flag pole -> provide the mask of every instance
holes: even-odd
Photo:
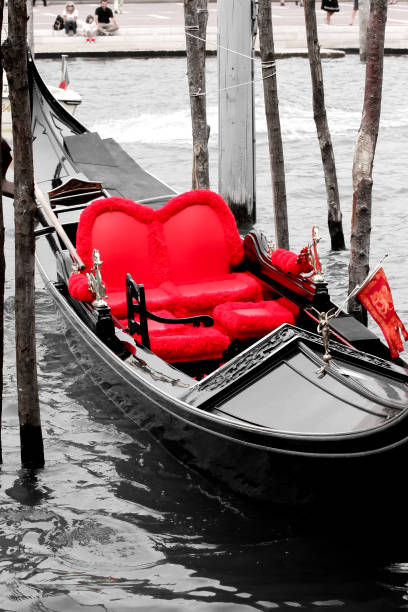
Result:
[[[360,285],[357,285],[353,290],[346,298],[344,301],[336,311],[333,316],[335,319],[340,313],[349,301],[363,289],[372,279],[382,266],[383,261],[389,256],[389,253],[385,253],[376,266],[372,272],[370,272]]]

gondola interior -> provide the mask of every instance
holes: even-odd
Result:
[[[197,190],[174,197],[158,211],[122,198],[107,198],[94,202],[81,213],[76,236],[76,248],[89,273],[93,267],[93,251],[97,249],[103,262],[101,272],[109,306],[116,325],[124,329],[135,329],[134,338],[170,364],[178,364],[196,376],[207,374],[254,341],[285,323],[294,324],[300,309],[248,270],[244,263],[244,247],[231,212],[221,197],[211,191]],[[93,302],[96,297],[89,291],[87,273],[77,272],[70,276],[70,292],[73,297]],[[135,305],[129,311],[129,302]]]

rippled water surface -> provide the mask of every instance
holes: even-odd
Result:
[[[26,474],[19,465],[13,336],[13,254],[10,204],[6,201],[7,238],[6,365],[3,436],[4,462],[0,478],[0,610],[77,611],[167,610],[236,611],[283,609],[377,611],[408,607],[408,547],[399,532],[388,537],[390,522],[403,525],[407,519],[397,507],[384,523],[379,519],[372,530],[360,536],[341,533],[335,521],[324,528],[299,526],[295,520],[222,492],[178,463],[144,432],[125,422],[71,356],[51,303],[38,277],[37,305],[38,361],[46,468],[35,475]],[[146,168],[181,191],[190,188],[191,148],[185,59],[113,60],[77,60],[70,60],[71,86],[84,97],[77,118],[104,137],[113,137]],[[312,114],[309,67],[304,59],[289,59],[278,62],[281,117],[284,142],[292,249],[300,249],[309,239],[313,222],[322,227],[321,251],[334,296],[339,300],[346,294],[348,253],[334,254],[328,251],[325,189]],[[408,323],[408,293],[406,289],[407,215],[406,169],[408,164],[408,101],[405,93],[408,74],[408,57],[386,57],[381,129],[374,168],[372,264],[387,250],[391,253],[386,269],[400,317]],[[324,62],[327,107],[335,151],[347,242],[350,228],[352,160],[362,105],[364,70],[356,57]],[[268,154],[261,86],[256,85],[258,226],[273,234]],[[213,188],[217,186],[217,160],[216,61],[208,60],[208,112],[211,125],[211,171]],[[60,62],[41,60],[37,65],[49,84],[57,83]],[[407,485],[402,465],[401,486]]]

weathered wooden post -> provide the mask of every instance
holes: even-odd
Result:
[[[206,30],[208,17],[207,0],[184,0],[187,65],[190,100],[192,123],[193,149],[192,188],[209,188],[208,138],[210,129],[207,123],[206,108],[206,78],[205,74],[206,54]]]
[[[315,5],[315,0],[304,0],[304,9],[309,61],[311,74],[313,97],[313,106],[314,116],[320,148],[326,186],[328,209],[328,225],[331,242],[331,249],[335,251],[345,250],[345,246],[337,178],[334,154],[325,106],[323,76],[320,54],[320,47],[318,39]]]
[[[5,278],[5,254],[4,250],[5,244],[5,232],[3,214],[2,189],[2,185],[0,185],[0,463],[2,463],[2,440],[1,436],[2,426],[2,410],[3,388],[3,377],[4,345],[4,300]],[[1,38],[3,19],[4,0],[0,0],[0,44],[1,42]],[[0,46],[0,93],[3,89],[2,51]],[[2,104],[0,110],[0,137],[2,130]],[[0,147],[0,168],[3,169],[2,160],[2,147]]]
[[[34,291],[34,254],[35,248],[34,229],[36,210],[33,169],[31,119],[27,69],[27,13],[25,0],[11,0],[8,7],[8,37],[2,46],[4,66],[7,74],[11,107],[13,130],[15,233],[15,291],[16,361],[18,396],[18,409],[20,426],[21,458],[23,466],[29,468],[38,468],[44,466],[44,458],[38,392],[35,337]]]
[[[281,132],[276,73],[276,66],[273,35],[271,4],[270,0],[258,0],[258,20],[260,52],[262,63],[262,71],[266,119],[267,123],[273,195],[275,230],[275,239],[277,247],[289,249],[289,236],[285,176],[283,146]]]
[[[32,0],[27,0],[27,13],[28,17],[27,30],[28,28],[27,36],[28,44],[33,58],[35,54],[34,49],[34,21],[33,16],[34,16]]]
[[[219,192],[228,203],[239,225],[252,224],[256,217],[255,174],[255,146],[253,69],[254,45],[256,30],[255,0],[218,0],[218,66],[219,100]]]
[[[358,135],[353,165],[353,205],[350,250],[349,275],[349,293],[367,277],[369,270],[369,263],[372,201],[372,171],[380,121],[382,90],[385,29],[387,17],[387,0],[372,0],[371,6],[367,54],[365,89],[362,118]],[[349,301],[349,312],[362,320],[363,310],[361,305],[355,298]]]
[[[367,42],[369,21],[370,7],[370,0],[359,0],[359,36],[360,58],[360,62],[366,62],[367,56]]]

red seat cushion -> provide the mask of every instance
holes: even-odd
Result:
[[[255,279],[244,273],[231,273],[215,278],[204,279],[198,282],[192,282],[178,285],[174,287],[174,295],[175,299],[178,303],[177,313],[202,313],[211,312],[216,305],[229,301],[237,300],[244,301],[256,301],[262,299],[262,293],[259,285]]]
[[[295,319],[299,314],[300,310],[298,306],[285,297],[280,298],[275,301],[282,306],[290,311],[294,315]]]
[[[261,337],[284,323],[295,324],[295,319],[294,314],[288,309],[281,305],[276,299],[272,301],[262,301],[257,303],[239,302],[232,302],[221,304],[215,308],[213,314],[215,326],[223,333],[234,339],[246,340],[250,338],[254,338]]]
[[[224,352],[230,344],[230,339],[217,329],[201,327],[197,328],[186,324],[169,324],[148,320],[149,337],[152,351],[164,360],[171,363],[215,359],[221,359]],[[163,317],[172,318],[172,314],[167,311],[159,311],[155,313]],[[140,342],[140,337],[135,334],[135,338]],[[121,323],[128,325],[126,320]]]
[[[196,328],[185,325],[183,329],[167,331],[164,335],[154,334],[151,338],[151,350],[164,360],[171,363],[215,359],[221,359],[224,352],[230,344],[230,339],[215,328]]]
[[[149,311],[156,311],[160,309],[170,309],[174,301],[172,296],[161,287],[158,287],[145,290],[146,306]],[[127,308],[126,295],[123,290],[112,290],[108,288],[107,291],[107,301],[111,309],[113,315],[119,318],[126,317],[127,315]]]

